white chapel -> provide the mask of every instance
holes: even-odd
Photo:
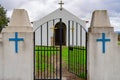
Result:
[[[61,7],[51,13],[40,19],[33,22],[33,28],[35,32],[36,30],[35,39],[36,37],[35,41],[36,43],[34,44],[38,45],[42,44],[43,45],[59,45],[59,33],[57,32],[60,32],[56,29],[58,29],[60,24],[58,23],[60,22],[59,18],[63,19],[62,20],[63,31],[62,34],[62,45],[67,46],[68,46],[68,40],[71,39],[70,44],[71,45],[79,44],[80,36],[80,30],[77,31],[79,32],[76,32],[78,28],[79,28],[80,28],[79,26],[82,26],[84,29],[86,26],[86,21],[79,18],[74,15],[62,7],[63,4],[62,1],[59,3]],[[84,43],[85,37],[85,35],[82,31],[81,35],[84,36],[84,38],[82,38],[82,42]],[[70,33],[68,34],[68,25],[71,25],[70,29]],[[78,23],[79,25],[77,29],[75,26],[74,28],[72,27],[77,25],[75,24]],[[75,36],[73,37],[67,38],[69,37],[68,36],[68,35],[72,36]],[[68,24],[68,21],[72,21],[72,22]],[[38,29],[41,27],[42,25],[42,29]],[[44,26],[48,26],[48,29],[47,31],[47,27]],[[73,38],[74,38],[73,40],[75,41],[72,41],[72,38]],[[85,45],[85,44],[81,44],[84,45]],[[42,40],[41,38],[42,36]],[[77,41],[79,42],[76,42]]]

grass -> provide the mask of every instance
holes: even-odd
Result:
[[[47,61],[44,57],[48,58],[49,60],[50,58],[50,57],[56,54],[56,51],[54,50],[59,50],[59,48],[51,47],[43,47],[37,46],[35,47],[36,61],[36,68],[38,72],[38,68],[42,70],[43,72],[45,68],[46,69],[48,65],[48,67],[50,67],[49,64],[47,65]],[[63,47],[62,50],[62,59],[67,65],[68,63],[68,47]],[[40,65],[37,64],[41,63],[40,64]],[[44,51],[39,51],[42,50]],[[49,51],[52,50],[54,51]],[[39,61],[39,62],[38,63],[38,61]]]
[[[59,47],[55,47],[47,46],[49,47],[44,46],[40,47],[42,46],[36,46],[35,49],[35,54],[36,60],[35,58],[36,64],[35,62],[36,67],[36,71],[44,72],[47,68],[49,72],[53,72],[54,70],[54,66],[53,66],[54,64],[50,61],[52,56],[59,54]],[[70,57],[69,61],[69,65],[70,71],[71,72],[77,75],[78,76],[85,78],[86,76],[86,74],[84,70],[85,69],[79,68],[82,66],[84,68],[86,67],[86,57],[85,53],[86,55],[85,48],[83,47],[79,47],[82,49],[80,50],[75,48],[80,48],[78,47],[74,47],[73,50],[70,50],[69,59]],[[65,65],[68,65],[68,47],[62,47],[62,61],[66,62],[65,63]],[[63,64],[62,66],[64,66]]]
[[[79,47],[81,46],[77,47],[72,47],[74,48],[70,50],[69,58],[70,56],[69,63],[69,71],[75,74],[80,77],[85,78],[86,78],[86,66],[87,68],[86,63],[86,51],[85,47]]]
[[[62,50],[62,59],[67,65],[68,63],[68,47],[63,47]]]
[[[36,70],[37,71],[41,70],[39,71],[45,71],[47,67],[50,71],[53,71],[53,66],[50,61],[52,56],[56,54],[55,51],[55,50],[59,50],[57,49],[59,48],[51,47],[47,46],[49,47],[44,46],[40,47],[41,46],[36,46],[35,49],[35,55],[36,59],[35,57],[36,64],[35,62]],[[51,51],[50,52],[50,50],[51,50]]]

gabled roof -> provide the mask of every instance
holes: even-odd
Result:
[[[86,21],[80,19],[71,13],[66,10],[67,9],[62,8],[62,9],[61,11],[59,7],[58,9],[54,11],[46,16],[38,20],[33,22],[34,29],[35,28],[36,28],[40,26],[42,24],[50,20],[58,18],[62,18],[62,21],[67,21],[65,20],[69,21],[67,20],[72,20],[79,23],[83,26],[85,26],[86,22]]]

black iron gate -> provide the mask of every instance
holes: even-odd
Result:
[[[87,79],[87,32],[84,27],[80,24],[76,22],[72,21],[68,21],[68,71],[78,76],[79,77]]]
[[[62,19],[60,18],[52,20],[51,20],[41,25],[35,30],[34,35],[34,50],[35,48],[34,53],[34,80],[61,80],[62,76]],[[59,37],[57,35],[57,39],[58,37],[59,39],[59,44],[55,45],[55,41],[54,41],[56,37],[54,33],[55,27],[53,26],[57,23],[59,23],[59,29],[57,29],[58,32],[56,33],[59,33]]]

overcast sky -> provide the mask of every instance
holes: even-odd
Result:
[[[115,27],[115,30],[119,30],[120,32],[120,0],[63,0],[64,4],[64,6],[63,7],[78,17],[82,19],[90,21],[91,20],[92,12],[95,10],[108,10],[109,15],[111,23],[111,25]],[[31,23],[33,21],[41,18],[55,10],[59,8],[60,6],[57,4],[61,1],[59,0],[0,0],[0,4],[7,10],[7,16],[10,17],[11,17],[11,16],[13,9],[17,9],[18,8],[22,9],[26,9],[28,12],[30,19]],[[87,26],[89,26],[88,24]]]

